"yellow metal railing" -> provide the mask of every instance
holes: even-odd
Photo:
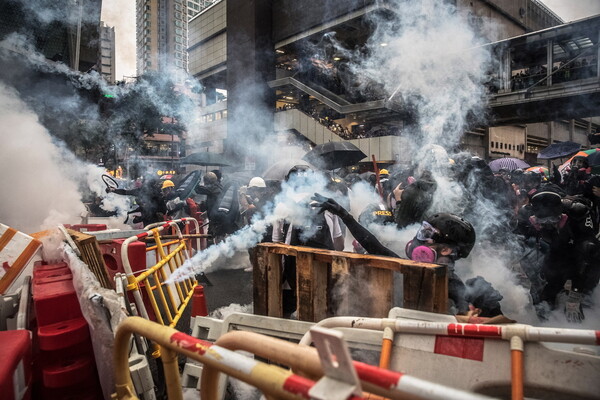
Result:
[[[188,243],[189,239],[182,234],[178,224],[183,223],[195,223],[197,233],[199,229],[197,221],[191,217],[152,225],[144,232],[126,239],[122,245],[122,260],[128,283],[126,289],[133,295],[139,315],[146,319],[154,320],[162,325],[175,327],[182,315],[185,308],[192,298],[197,282],[193,276],[178,282],[167,283],[169,276],[189,259],[190,255]],[[155,244],[146,248],[146,252],[154,252],[156,263],[137,275],[132,272],[128,257],[128,247],[131,243],[151,237]],[[170,229],[174,230],[177,238],[163,242],[162,236]],[[147,305],[152,311],[152,315],[148,312]]]

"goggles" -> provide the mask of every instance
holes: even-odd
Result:
[[[423,221],[421,226],[416,235],[416,238],[420,241],[429,243],[433,243],[436,236],[436,234],[439,238],[440,231],[427,222]]]

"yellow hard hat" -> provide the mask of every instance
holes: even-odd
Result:
[[[170,180],[165,180],[162,185],[161,190],[169,187],[173,187],[175,186],[174,183]]]
[[[382,169],[379,171],[380,175],[389,175],[389,171],[386,169]]]

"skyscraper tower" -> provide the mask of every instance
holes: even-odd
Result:
[[[187,67],[188,17],[188,6],[186,0],[137,0],[136,9],[136,38],[137,58],[136,67],[138,76],[150,71],[156,71],[178,75],[177,72],[187,73]],[[184,74],[181,74],[182,80]]]
[[[107,26],[104,22],[101,22],[100,31],[101,44],[100,49],[101,56],[100,65],[100,72],[103,77],[108,83],[113,84],[115,83],[116,76],[115,55],[115,28]]]

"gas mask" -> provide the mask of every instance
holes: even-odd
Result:
[[[406,254],[411,260],[421,262],[431,263],[435,263],[437,259],[437,253],[435,250],[416,238],[408,242],[405,250]]]
[[[540,218],[534,215],[529,217],[529,220],[535,230],[540,231],[552,231],[560,229],[566,224],[568,217],[566,214],[557,215]]]

